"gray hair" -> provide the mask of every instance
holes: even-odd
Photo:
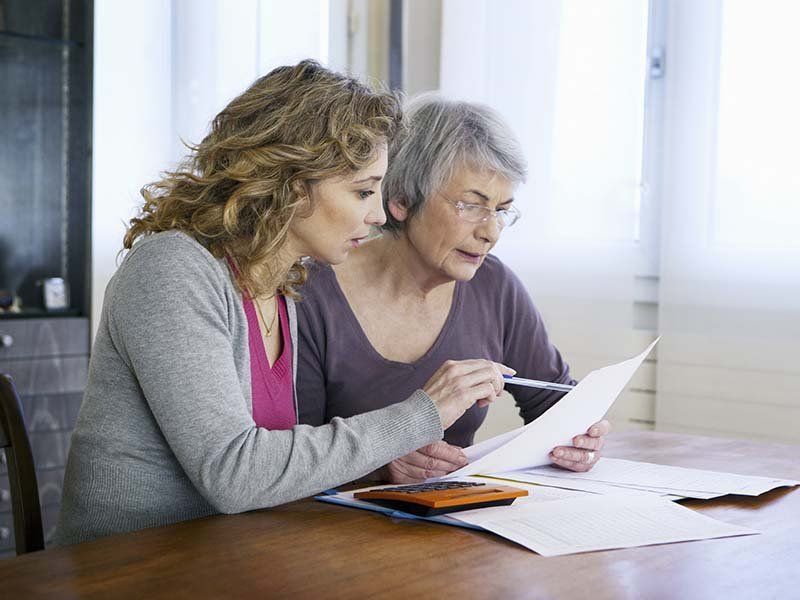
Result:
[[[444,186],[457,169],[465,165],[500,174],[514,183],[525,182],[527,165],[518,141],[500,115],[488,106],[472,102],[447,100],[433,92],[414,98],[406,107],[405,128],[391,143],[389,149],[389,166],[382,185],[383,198],[387,216],[383,230],[396,234],[404,228],[404,222],[396,220],[388,210],[388,202],[393,199],[402,200],[410,218],[422,209],[427,198]]]

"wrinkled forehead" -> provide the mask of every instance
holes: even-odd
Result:
[[[455,193],[468,193],[480,201],[482,196],[489,200],[503,202],[513,198],[513,194],[520,182],[512,179],[508,174],[489,167],[477,165],[470,161],[462,161],[444,178],[436,191]]]

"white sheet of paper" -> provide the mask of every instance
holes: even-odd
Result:
[[[549,466],[538,467],[526,470],[526,474],[545,476],[560,479],[576,480],[672,492],[692,497],[702,497],[707,498],[709,494],[721,495],[726,494],[735,494],[757,496],[776,487],[800,485],[798,481],[711,471],[604,457],[589,471],[585,473],[571,472]],[[693,496],[692,492],[699,492],[701,496]]]
[[[524,426],[513,430],[493,437],[463,449],[468,461],[473,462],[516,438],[526,430]]]
[[[585,432],[593,424],[602,418],[625,387],[635,372],[658,341],[657,339],[638,356],[610,366],[590,372],[577,386],[540,417],[527,425],[465,449],[465,453],[470,463],[464,467],[447,475],[446,479],[482,473],[492,473],[518,470],[550,463],[548,454],[557,445],[572,445],[571,441],[574,436]]]
[[[583,496],[587,492],[551,487],[545,487],[519,482],[504,482],[502,484],[529,490],[528,496],[518,498],[514,501],[514,505],[554,501]],[[391,517],[403,518],[400,511],[383,507],[374,503],[357,499],[353,496],[357,492],[396,486],[398,484],[382,484],[334,494],[326,496],[319,496],[321,500],[347,506],[383,513]],[[452,525],[464,527],[466,522],[454,519],[448,514],[431,517],[414,517],[412,518],[427,520]],[[488,484],[497,483],[495,479],[480,477],[465,477],[461,480]],[[406,514],[406,519],[412,516]]]
[[[601,550],[743,535],[757,534],[755,530],[720,522],[653,494],[632,495],[589,495],[552,502],[532,503],[467,511],[452,514],[452,518],[476,525],[522,545],[544,556],[553,556]]]
[[[522,488],[528,490],[529,494],[528,496],[517,498],[511,506],[520,506],[532,503],[538,503],[554,501],[585,496],[587,492],[575,490],[551,487],[547,487],[519,482],[499,481],[492,478],[480,477],[466,478],[477,481],[482,481],[488,484],[499,484]]]
[[[606,483],[568,478],[563,478],[541,475],[532,470],[521,470],[512,472],[491,474],[485,476],[495,479],[509,482],[513,485],[520,483],[533,484],[542,487],[558,488],[581,491],[596,494],[635,494],[643,492],[640,488],[617,486]],[[671,493],[660,490],[644,490],[659,495],[667,496]]]

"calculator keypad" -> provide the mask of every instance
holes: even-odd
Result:
[[[442,481],[433,483],[421,484],[413,484],[394,487],[382,488],[378,491],[387,492],[407,493],[411,494],[432,491],[456,489],[485,486],[485,483],[457,481]]]

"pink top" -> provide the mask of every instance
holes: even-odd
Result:
[[[248,324],[253,419],[258,427],[274,430],[290,429],[297,423],[295,411],[292,374],[292,351],[286,302],[284,296],[278,295],[279,320],[283,343],[281,352],[274,364],[270,367],[256,313],[257,309],[252,299],[244,293],[243,302]]]

